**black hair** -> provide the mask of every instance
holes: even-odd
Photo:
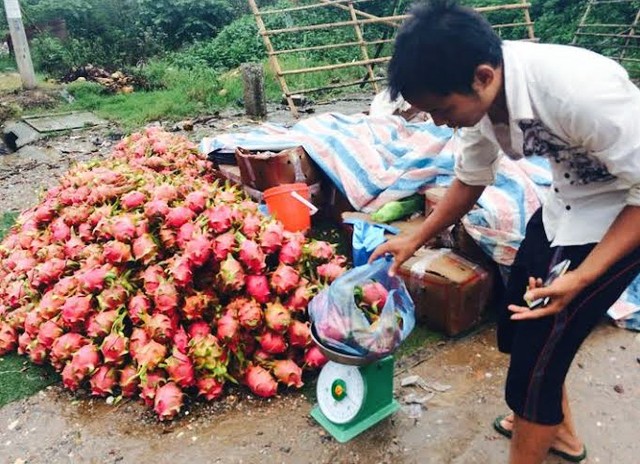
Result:
[[[481,64],[489,64],[496,68],[503,64],[501,40],[484,17],[473,9],[461,6],[454,0],[431,0],[414,5],[410,12],[411,17],[404,22],[396,38],[393,55],[388,68],[389,89],[393,100],[401,95],[407,100],[428,93],[445,96],[454,93],[468,94],[473,92],[472,85],[476,68]]]

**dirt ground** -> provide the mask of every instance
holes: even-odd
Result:
[[[428,382],[451,386],[447,391],[438,393],[421,408],[412,408],[405,404],[396,414],[346,444],[339,444],[309,417],[312,403],[299,392],[263,401],[233,394],[216,404],[191,406],[189,415],[170,424],[159,424],[142,405],[132,402],[109,407],[103,400],[77,399],[59,387],[52,387],[28,399],[10,404],[0,410],[0,463],[262,463],[329,463],[494,464],[506,462],[509,442],[491,429],[492,418],[504,411],[502,392],[507,358],[494,349],[494,329],[487,327],[474,336],[441,344],[420,359],[412,359],[396,370],[395,395],[402,404],[411,392],[419,396],[426,393],[416,386],[402,387],[401,380],[415,374]],[[640,365],[637,359],[640,352],[640,337],[633,333],[603,324],[591,337],[578,355],[568,381],[579,431],[588,446],[590,463],[617,464],[636,464],[640,453],[637,430],[640,419]],[[548,458],[547,464],[561,464],[559,458]]]
[[[489,464],[507,462],[508,441],[492,431],[491,422],[495,416],[503,412],[502,389],[508,360],[494,349],[494,329],[489,325],[473,336],[441,343],[397,364],[394,395],[404,405],[398,413],[346,444],[339,444],[309,417],[312,394],[293,393],[265,401],[254,399],[239,390],[218,403],[191,405],[187,416],[168,424],[158,423],[146,408],[135,402],[125,402],[115,406],[106,405],[105,401],[75,396],[55,385],[30,398],[9,404],[0,410],[0,463],[260,463],[378,463]],[[589,340],[578,355],[569,379],[578,427],[588,446],[590,463],[635,464],[640,453],[637,430],[640,417],[640,335],[603,324]],[[56,183],[56,179],[74,163],[107,156],[122,134],[115,125],[104,128],[67,133],[61,136],[38,141],[31,150],[0,156],[0,211],[18,211],[36,204],[39,192]],[[193,131],[183,133],[196,142],[204,135],[248,129],[252,123],[239,114],[227,113],[196,125]],[[437,393],[423,407],[407,404],[407,394],[425,395],[419,387],[401,387],[401,380],[412,375],[450,387],[447,391]],[[369,97],[362,97],[316,107],[316,112],[335,111],[350,113],[367,109]],[[269,122],[294,123],[287,111],[273,109]],[[548,459],[551,464],[563,462],[557,459]]]

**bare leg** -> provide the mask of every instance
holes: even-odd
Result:
[[[547,456],[550,447],[556,436],[560,425],[550,426],[537,424],[529,421],[516,415],[514,418],[514,424],[513,437],[511,443],[509,464],[541,464]]]
[[[558,429],[556,436],[551,445],[554,449],[574,455],[579,455],[584,449],[584,445],[577,435],[575,426],[569,405],[566,385],[563,388],[563,398],[562,403],[564,418],[563,422]],[[514,415],[510,414],[504,418],[501,424],[506,430],[513,430]]]

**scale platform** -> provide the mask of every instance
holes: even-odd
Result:
[[[318,404],[314,406],[310,414],[316,421],[340,443],[345,443],[389,416],[399,409],[400,405],[393,397],[393,380],[394,358],[390,356],[375,360],[348,355],[336,351],[321,344],[312,325],[311,332],[312,338],[322,351],[330,360],[320,372],[316,389]]]

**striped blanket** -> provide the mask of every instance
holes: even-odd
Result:
[[[401,199],[434,186],[447,186],[453,179],[454,156],[456,142],[452,128],[434,126],[432,122],[409,123],[397,116],[371,117],[362,114],[352,115],[326,113],[299,122],[290,128],[268,124],[246,133],[226,134],[201,140],[200,151],[207,154],[216,150],[237,148],[272,150],[302,145],[311,157],[358,210],[371,213],[389,201]],[[507,266],[511,264],[524,233],[527,220],[539,207],[551,180],[547,159],[541,158],[530,158],[514,161],[506,157],[502,157],[495,184],[487,188],[479,200],[479,208],[469,213],[463,220],[466,230],[496,263]],[[612,310],[611,316],[623,315],[615,323],[640,330],[640,312],[632,313],[640,308],[640,278],[634,283]]]

